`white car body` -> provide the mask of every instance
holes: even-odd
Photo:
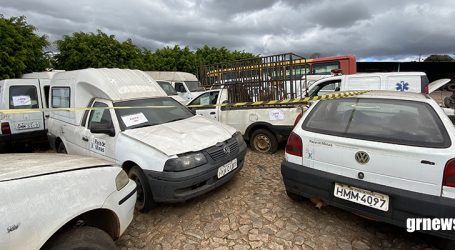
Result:
[[[309,96],[323,95],[332,93],[335,91],[370,90],[388,90],[401,92],[430,93],[441,87],[450,81],[450,79],[440,79],[429,84],[426,74],[422,72],[391,72],[387,73],[363,73],[347,75],[341,75],[326,77],[312,83],[308,88]]]
[[[87,69],[76,71],[66,72],[56,75],[51,83],[51,98],[58,100],[68,99],[71,107],[93,107],[97,105],[111,108],[118,102],[133,102],[145,100],[157,100],[172,106],[179,106],[191,115],[187,118],[175,121],[135,128],[130,128],[126,125],[120,123],[121,119],[126,124],[126,120],[133,123],[145,118],[143,111],[135,115],[134,119],[129,116],[117,115],[120,110],[108,109],[102,110],[52,111],[49,120],[49,140],[53,148],[58,148],[61,143],[69,154],[88,155],[114,161],[121,166],[128,172],[132,166],[139,166],[142,172],[146,173],[151,185],[160,185],[151,187],[155,201],[164,202],[184,201],[201,193],[212,189],[230,179],[243,165],[243,160],[246,149],[239,144],[239,149],[225,155],[238,159],[238,168],[229,176],[215,183],[207,183],[199,188],[184,195],[177,195],[171,190],[179,188],[173,186],[173,172],[165,172],[165,163],[172,159],[178,159],[180,155],[195,152],[204,152],[209,148],[217,147],[230,144],[236,131],[235,129],[217,122],[198,116],[194,116],[183,106],[166,95],[163,89],[149,76],[142,71],[134,70],[108,69]],[[96,132],[89,126],[99,116],[99,122],[107,116],[112,122],[112,134]],[[210,178],[199,174],[195,177],[197,170],[193,169],[190,174],[187,170],[179,172],[181,181],[187,178]],[[204,166],[212,170],[211,175],[219,167],[226,163],[227,158],[217,163],[209,161]],[[158,183],[167,175],[171,176],[166,179],[169,183]],[[67,96],[62,97],[58,96],[65,88]],[[184,186],[193,184],[179,183]],[[63,104],[70,105],[65,100]],[[170,191],[165,193],[167,187]]]
[[[82,219],[91,214],[98,213],[99,217],[88,223],[104,225],[101,229],[107,233],[115,240],[121,236],[133,218],[136,198],[136,184],[129,180],[121,189],[117,191],[116,179],[123,170],[118,166],[104,160],[87,157],[56,154],[6,154],[1,156],[2,164],[0,171],[0,215],[2,219],[0,223],[0,249],[40,249],[53,236],[61,229],[73,223],[75,218]]]
[[[217,106],[207,107],[189,107],[198,114],[204,117],[218,121],[222,123],[233,127],[242,133],[246,139],[252,141],[253,132],[258,129],[266,129],[273,133],[278,142],[286,140],[293,126],[295,119],[301,111],[301,108],[295,107],[263,107],[259,108],[255,107],[231,107],[229,108]],[[204,92],[187,104],[188,106],[195,105],[200,105],[221,104],[228,101],[228,90],[223,88],[223,89],[208,90]]]
[[[152,78],[158,81],[168,81],[174,88],[178,93],[178,95],[182,98],[187,102],[193,99],[197,96],[203,92],[203,88],[200,87],[200,83],[196,76],[193,74],[185,72],[173,71],[146,71]],[[180,102],[177,98],[176,100]]]
[[[436,124],[422,113],[412,115],[397,109],[389,112],[397,112],[391,119],[401,126],[387,128],[382,125],[385,121],[377,122],[377,127],[366,122],[368,118],[360,118],[358,124],[365,123],[364,127],[375,128],[377,140],[367,136],[362,138],[333,132],[322,132],[306,129],[305,124],[311,122],[311,114],[324,109],[322,101],[315,102],[296,125],[289,140],[301,140],[301,156],[286,152],[282,167],[283,177],[287,192],[310,198],[318,198],[325,203],[339,207],[367,217],[405,227],[406,217],[453,217],[455,205],[455,187],[443,185],[444,173],[448,162],[455,157],[455,127],[435,101],[426,95],[415,93],[406,93],[386,91],[375,91],[347,99],[382,102],[391,105],[390,102],[405,104],[411,107],[413,103],[427,108],[435,121],[441,122]],[[388,197],[387,206],[380,210],[334,197],[334,187],[335,183],[361,189],[367,193],[375,192]],[[404,141],[396,142],[386,142],[381,137],[387,130],[395,131],[405,138],[411,138],[412,134],[419,135],[420,140],[419,145],[410,144]],[[358,117],[373,117],[372,114],[383,107],[359,103],[358,108]],[[441,134],[433,129],[434,134],[425,133],[422,137],[418,133],[424,133],[423,127],[431,123],[440,128]],[[439,138],[444,141],[444,145],[431,145],[437,140],[431,138]],[[336,123],[329,119],[337,114],[328,113],[327,125]],[[362,163],[357,157],[365,154],[369,157]],[[325,105],[330,105],[337,100],[325,101]],[[289,150],[298,148],[291,145],[298,145],[291,142]],[[349,124],[354,120],[351,115]],[[335,108],[340,111],[341,105]]]

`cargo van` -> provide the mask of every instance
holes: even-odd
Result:
[[[182,98],[174,88],[171,83],[170,81],[158,80],[157,81],[157,82],[162,89],[166,92],[166,94],[180,103],[185,104],[189,101],[187,100]]]
[[[50,79],[59,71],[50,71],[48,72],[37,72],[24,74],[21,79],[8,79],[0,81],[0,109],[39,109],[48,107]],[[34,144],[47,143],[47,112],[22,112],[24,113],[6,114],[0,113],[0,122],[1,126],[0,137],[0,152],[6,151],[16,147],[22,147]]]
[[[229,181],[243,167],[246,150],[246,145],[241,134],[233,128],[194,114],[187,108],[168,96],[158,84],[144,71],[120,69],[86,69],[59,73],[51,80],[50,101],[53,108],[77,108],[82,107],[91,108],[86,110],[78,109],[70,111],[50,111],[48,136],[51,146],[59,152],[93,156],[113,161],[120,165],[137,184],[138,188],[137,208],[142,212],[149,211],[157,202],[179,202],[187,200],[214,189]]]
[[[450,81],[450,79],[441,79],[430,83],[425,73],[421,72],[392,72],[390,73],[368,73],[345,75],[338,75],[324,78],[317,81],[308,87],[307,93],[306,95],[311,97],[315,96],[319,96],[332,93],[338,91],[365,90],[393,90],[403,92],[409,92],[424,93],[428,94],[438,89]]]
[[[159,81],[168,81],[174,88],[178,95],[187,101],[189,101],[193,99],[200,94],[205,90],[201,85],[197,77],[193,74],[185,72],[173,71],[146,71],[146,73],[150,75],[154,80]]]

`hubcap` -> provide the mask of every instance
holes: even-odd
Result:
[[[271,147],[271,143],[270,138],[269,139],[266,135],[260,134],[254,138],[254,144],[257,150],[261,152],[267,152],[269,151]]]

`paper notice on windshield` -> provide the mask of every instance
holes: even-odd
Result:
[[[101,122],[102,117],[105,110],[101,109],[97,109],[93,111],[93,115],[91,121],[92,122],[97,122],[97,123]]]
[[[144,114],[141,112],[142,113],[138,113],[129,115],[121,116],[122,121],[124,122],[125,126],[130,127],[144,123],[147,123],[148,121]]]
[[[285,117],[283,111],[279,109],[273,109],[269,111],[269,120],[272,121],[280,120],[284,120]]]
[[[13,105],[16,106],[26,106],[31,105],[31,100],[30,96],[20,95],[22,96],[12,96],[13,101]]]
[[[206,97],[201,97],[200,102],[201,105],[206,105],[210,104],[210,97],[208,96],[204,96]]]

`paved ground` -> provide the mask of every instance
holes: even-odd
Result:
[[[289,199],[285,193],[281,178],[279,167],[284,154],[282,150],[273,155],[265,155],[252,152],[248,152],[245,166],[239,174],[226,185],[206,195],[182,204],[162,205],[147,214],[137,214],[126,232],[117,242],[120,249],[134,248],[157,249],[249,249],[253,248],[266,249],[434,249],[438,239],[433,237],[421,234],[409,234],[403,229],[389,225],[368,220],[332,207],[324,207],[319,210],[310,202],[296,202]]]

